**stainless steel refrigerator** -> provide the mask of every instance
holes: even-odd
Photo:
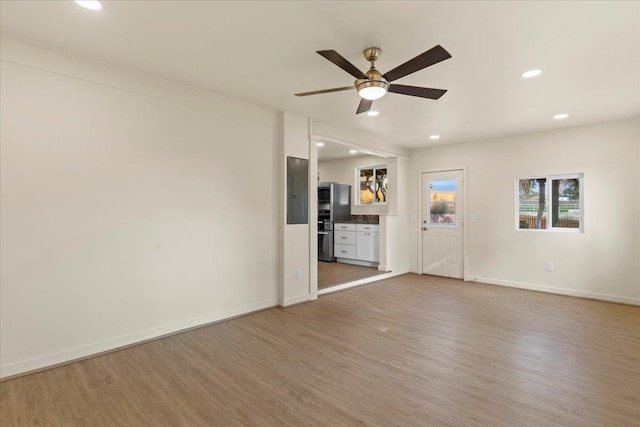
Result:
[[[349,221],[351,218],[351,186],[332,182],[323,182],[318,184],[318,260],[325,261],[336,261],[334,254],[334,222]]]

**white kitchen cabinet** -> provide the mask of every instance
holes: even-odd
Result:
[[[376,266],[379,262],[379,224],[373,224],[335,223],[334,236],[334,254],[338,259],[338,261],[367,266]]]
[[[379,225],[377,224],[356,224],[356,226],[355,231],[362,232],[368,232],[379,233]]]
[[[364,261],[379,262],[379,232],[359,231],[358,230],[356,238],[356,259]]]
[[[356,224],[352,223],[335,223],[334,229],[337,231],[356,231]]]
[[[334,244],[352,245],[356,245],[356,231],[334,231]]]
[[[338,258],[349,259],[356,259],[356,245],[334,244],[334,256]]]

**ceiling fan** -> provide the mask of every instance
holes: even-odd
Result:
[[[395,84],[389,83],[452,57],[442,46],[436,46],[396,67],[383,75],[375,67],[375,61],[380,57],[381,49],[376,47],[367,48],[363,52],[364,56],[371,64],[370,68],[365,74],[334,50],[324,50],[316,52],[356,78],[353,86],[342,87],[294,94],[298,96],[305,96],[356,89],[362,98],[355,114],[366,112],[370,110],[373,102],[389,92],[438,100],[447,90]]]

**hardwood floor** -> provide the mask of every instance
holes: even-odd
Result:
[[[375,276],[378,275],[387,273],[388,272],[380,271],[375,267],[367,267],[343,263],[318,261],[318,289],[322,289],[337,285]]]
[[[1,425],[164,426],[315,425],[432,426],[640,426],[640,307],[595,301],[425,276],[405,275],[321,297],[318,301],[281,309],[276,308],[64,366],[0,383]]]

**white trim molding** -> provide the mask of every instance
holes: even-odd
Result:
[[[293,297],[285,298],[283,303],[278,306],[282,307],[286,307],[304,302],[307,302],[312,300],[311,294],[304,294],[296,296]]]
[[[518,282],[507,281],[480,277],[476,277],[469,280],[472,281],[486,284],[510,287],[520,289],[536,291],[561,295],[599,300],[603,301],[636,305],[640,306],[640,298],[636,298],[622,297],[611,295],[579,290],[573,290],[548,286]]]
[[[402,275],[409,273],[411,271],[407,270],[406,271],[392,272],[387,273],[342,284],[318,290],[318,295],[324,295],[335,292],[340,291],[354,287],[359,286]]]

